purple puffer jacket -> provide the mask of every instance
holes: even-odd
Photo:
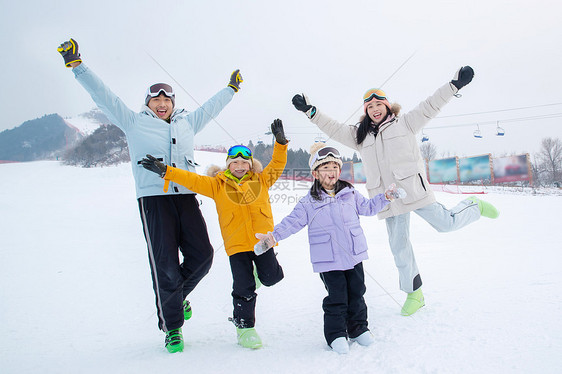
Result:
[[[308,233],[310,248],[310,256],[314,272],[318,273],[336,270],[347,270],[351,269],[360,262],[368,258],[366,238],[360,225],[359,215],[370,216],[375,215],[390,202],[381,194],[376,195],[371,199],[367,199],[354,189],[346,187],[332,197],[322,191],[320,200],[313,199],[310,192],[299,201],[291,213],[282,220],[274,229],[273,234],[276,240],[280,241],[299,231],[308,225]]]

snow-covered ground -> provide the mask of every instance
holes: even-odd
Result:
[[[257,328],[265,344],[263,349],[252,351],[236,345],[234,325],[226,319],[231,315],[231,273],[222,244],[213,201],[201,196],[202,208],[216,252],[212,269],[190,296],[195,315],[184,326],[185,352],[171,355],[164,348],[164,334],[158,330],[147,256],[129,164],[105,168],[84,169],[48,162],[0,164],[0,373],[290,373],[305,372],[334,373],[558,373],[562,364],[562,251],[560,221],[562,197],[504,194],[497,191],[479,196],[493,203],[502,211],[498,220],[483,219],[457,232],[440,234],[413,214],[411,235],[424,284],[427,305],[411,318],[398,314],[405,296],[398,288],[398,277],[387,242],[385,223],[373,217],[362,217],[370,248],[370,259],[365,262],[369,323],[376,342],[368,348],[352,344],[350,354],[341,356],[329,350],[324,341],[321,303],[325,293],[321,280],[311,270],[305,229],[278,245],[278,258],[285,271],[285,279],[274,287],[258,289]],[[276,223],[290,212],[297,198],[307,192],[305,186],[282,181],[271,190]],[[223,154],[196,152],[200,165],[224,164]],[[450,207],[465,196],[436,192],[439,201]],[[356,185],[360,192],[365,192],[363,185]]]

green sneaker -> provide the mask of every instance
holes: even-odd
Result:
[[[499,211],[491,204],[482,200],[481,200],[474,196],[473,196],[469,198],[468,199],[478,204],[479,210],[480,208],[481,215],[492,219],[496,219],[499,215]]]
[[[262,342],[259,336],[254,328],[236,328],[237,334],[238,344],[246,348],[257,349],[262,347]]]
[[[262,284],[259,278],[257,273],[257,269],[254,263],[253,268],[253,273],[255,281],[256,286],[256,290],[261,287]]]
[[[184,343],[181,328],[179,328],[174,330],[168,331],[166,334],[165,342],[165,346],[169,353],[183,352],[184,347]]]
[[[409,316],[413,314],[418,310],[425,305],[424,297],[420,287],[415,292],[409,293],[401,311],[401,315],[405,316]]]
[[[184,320],[189,320],[192,316],[192,309],[188,300],[184,300],[183,305]]]

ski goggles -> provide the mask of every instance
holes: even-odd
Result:
[[[158,96],[163,92],[166,96],[171,97],[175,97],[175,94],[171,86],[167,84],[163,83],[158,83],[151,86],[147,89],[147,97],[150,97],[149,96],[153,98]]]
[[[379,89],[374,88],[369,90],[365,93],[363,97],[364,103],[366,103],[370,101],[375,98],[375,99],[383,101],[387,99],[387,97],[384,91],[380,89]]]
[[[252,153],[250,149],[245,146],[241,145],[235,145],[230,148],[227,153],[227,157],[233,159],[238,157],[242,157],[242,158],[247,160],[252,158]]]
[[[341,159],[341,156],[338,150],[332,147],[323,147],[315,153],[309,163],[310,168],[313,168],[312,167],[316,161],[320,161],[326,158],[331,155],[332,156],[338,159]]]

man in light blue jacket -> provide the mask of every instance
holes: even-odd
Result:
[[[108,118],[125,133],[128,144],[140,213],[147,245],[156,301],[159,328],[166,333],[165,346],[170,353],[182,351],[184,346],[181,329],[183,322],[191,317],[191,306],[186,298],[211,267],[214,252],[209,240],[206,225],[193,192],[178,184],[172,183],[165,185],[163,178],[141,167],[140,160],[149,153],[168,165],[195,172],[194,149],[194,135],[202,130],[208,122],[219,114],[239,89],[242,78],[238,69],[233,72],[228,86],[221,90],[194,112],[175,108],[175,93],[170,85],[158,82],[147,89],[145,102],[140,113],[131,110],[83,63],[75,39],[70,39],[58,47],[67,67],[72,68],[76,78]],[[178,249],[185,260],[180,264]]]

